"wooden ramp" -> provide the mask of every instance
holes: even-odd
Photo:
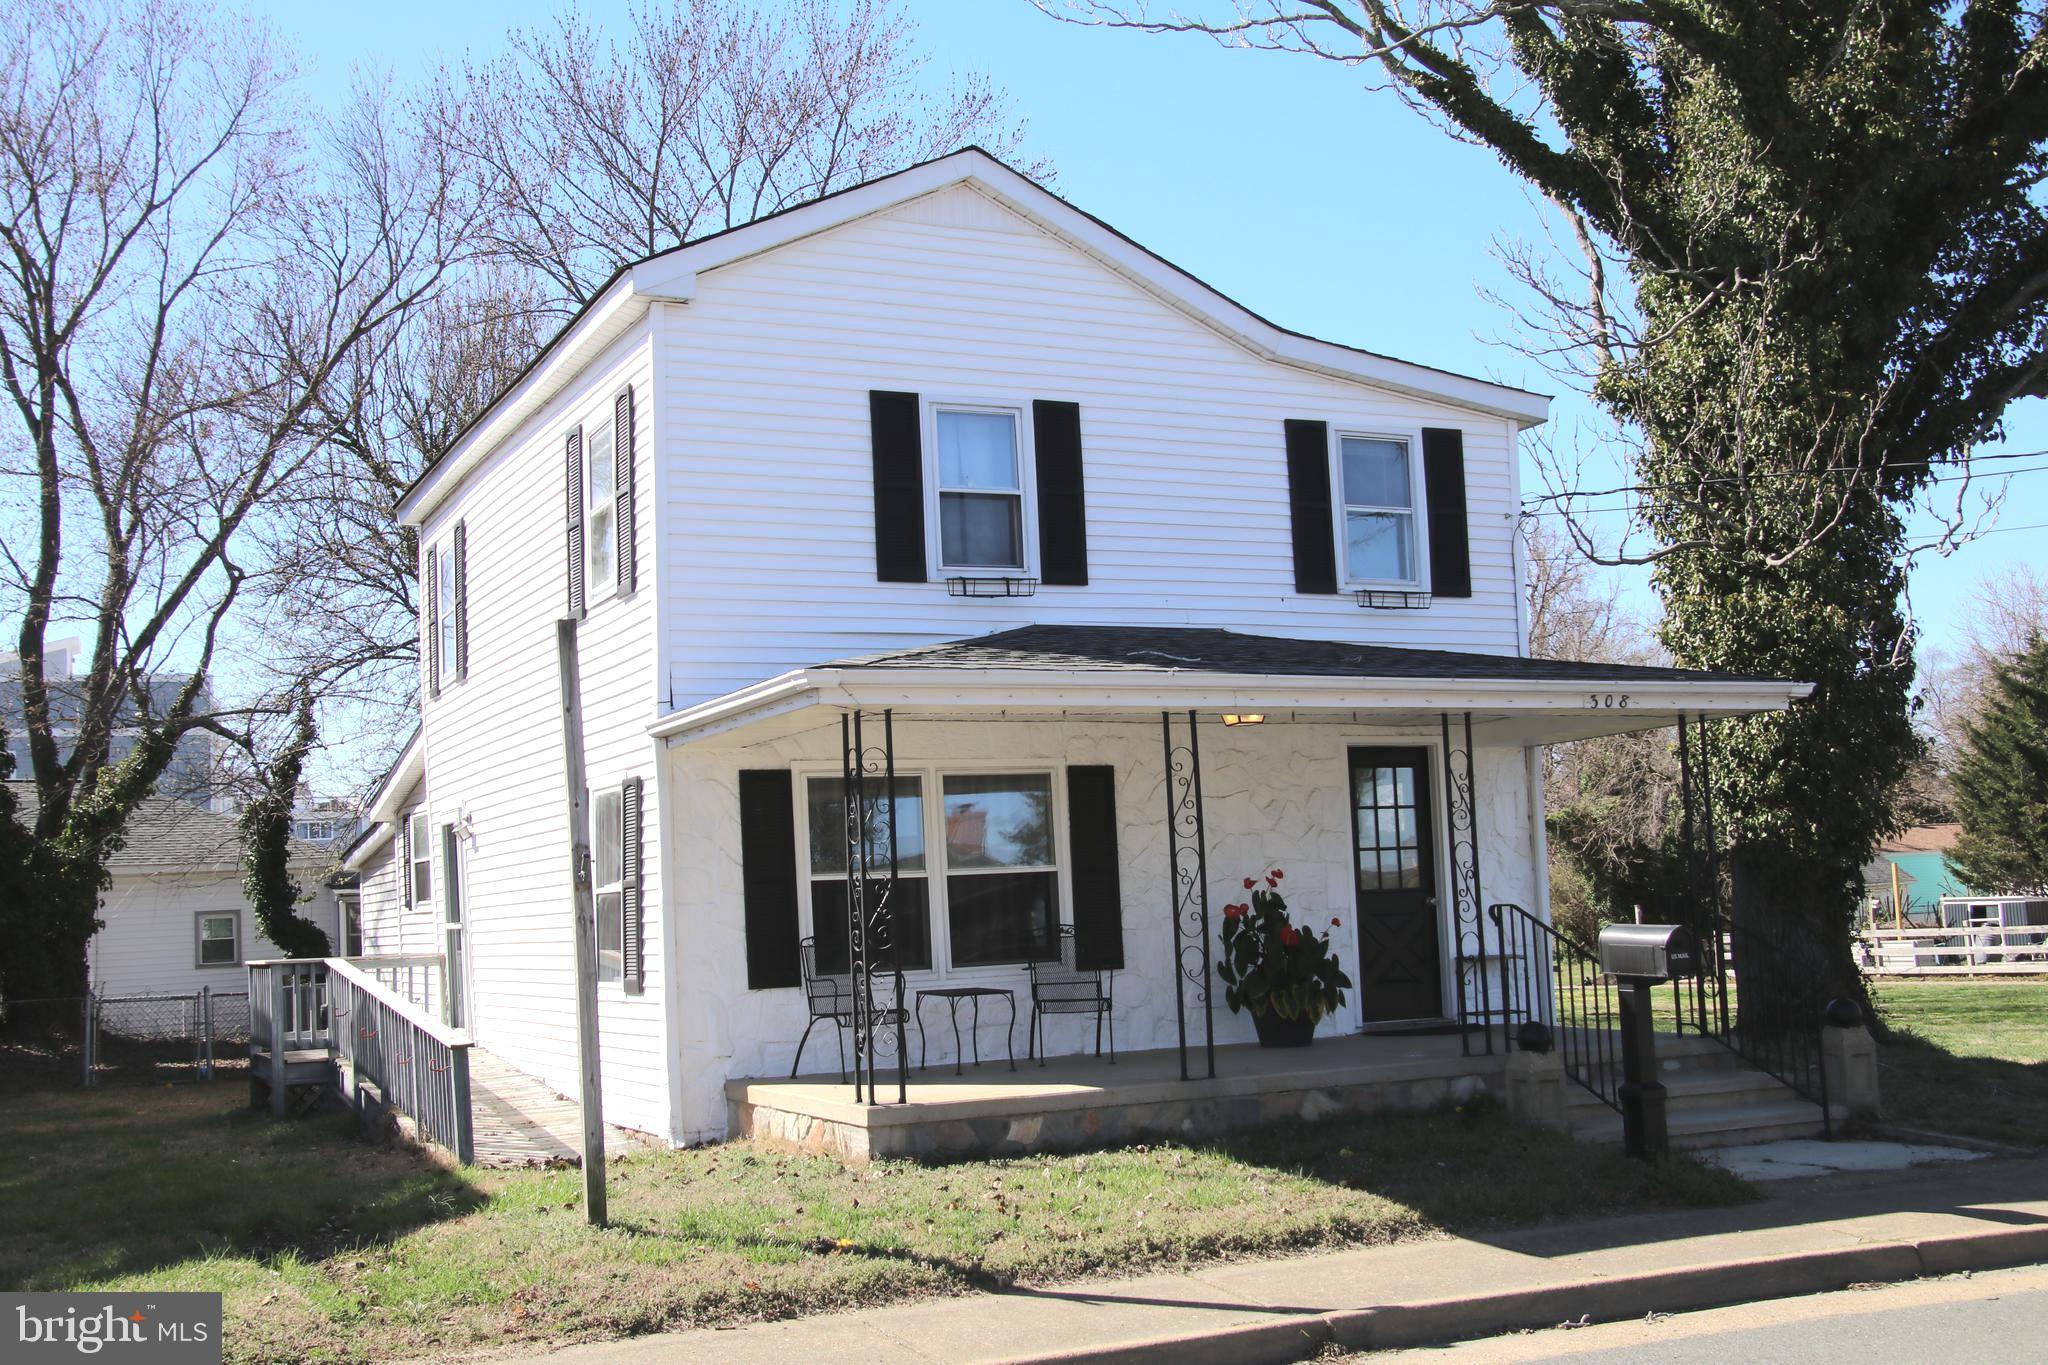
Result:
[[[492,1167],[521,1167],[553,1164],[580,1165],[581,1123],[578,1104],[484,1050],[473,1046],[468,1051],[476,1164]],[[606,1151],[615,1155],[632,1150],[639,1143],[623,1130],[607,1126]]]

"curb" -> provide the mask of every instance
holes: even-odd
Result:
[[[1353,1309],[1130,1342],[1009,1358],[1017,1365],[1273,1365],[1305,1359],[1332,1345],[1354,1350],[1389,1350],[1491,1336],[1511,1331],[1554,1327],[1564,1322],[1609,1321],[1841,1290],[1851,1286],[2048,1262],[2048,1224],[1798,1253],[1569,1282],[1526,1289]]]

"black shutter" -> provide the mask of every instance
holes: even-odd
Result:
[[[1462,430],[1426,427],[1422,431],[1432,597],[1469,599],[1472,595],[1466,487]]]
[[[566,473],[566,540],[568,595],[567,609],[570,616],[580,619],[585,615],[585,571],[583,506],[582,431],[579,426],[568,433],[565,451]]]
[[[798,899],[792,774],[786,769],[740,771],[739,776],[743,900],[749,990],[800,985]]]
[[[1069,766],[1067,776],[1076,966],[1084,970],[1122,969],[1124,963],[1113,768],[1101,765]]]
[[[919,404],[917,394],[880,391],[870,392],[877,576],[881,582],[926,582],[925,518]]]
[[[1337,593],[1338,587],[1328,428],[1325,422],[1289,418],[1284,422],[1296,587],[1298,593]]]
[[[642,779],[636,776],[625,780],[622,786],[621,896],[622,902],[622,983],[626,994],[640,994],[644,989],[644,946],[642,880]]]
[[[466,523],[458,520],[453,533],[455,612],[455,675],[458,681],[467,679],[468,671],[467,582],[467,554]]]
[[[402,890],[402,904],[409,909],[414,906],[414,893],[412,845],[412,824],[410,812],[401,812],[400,859],[399,873]]]
[[[438,697],[441,690],[442,662],[440,640],[440,603],[439,580],[440,555],[446,550],[429,550],[426,562],[427,575],[426,599],[429,696]]]
[[[1048,585],[1086,585],[1088,581],[1084,481],[1079,408],[1077,403],[1042,400],[1033,403],[1033,422],[1036,462],[1041,580]]]
[[[637,531],[634,447],[634,401],[632,388],[628,386],[615,400],[615,521],[617,537],[617,584],[621,594],[630,594],[635,590],[637,579]]]

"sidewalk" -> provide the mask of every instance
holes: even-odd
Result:
[[[1192,1364],[1302,1359],[1333,1340],[1352,1348],[1385,1348],[1550,1325],[1587,1316],[1600,1320],[1838,1289],[1853,1284],[2048,1260],[2048,1159],[2030,1157],[1778,1185],[1762,1202],[1740,1208],[1635,1215],[1599,1222],[1252,1262],[1218,1263],[1185,1272],[953,1298],[725,1330],[699,1330],[568,1348],[544,1357],[553,1365],[627,1365],[656,1361],[901,1363],[1051,1359]]]

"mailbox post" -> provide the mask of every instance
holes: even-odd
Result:
[[[1669,1146],[1665,1088],[1657,1078],[1652,998],[1655,985],[1694,973],[1695,951],[1691,932],[1682,926],[1627,924],[1610,926],[1600,932],[1598,943],[1601,969],[1617,978],[1624,1077],[1619,1093],[1623,1116],[1625,1152],[1632,1157],[1655,1159],[1665,1155]]]

